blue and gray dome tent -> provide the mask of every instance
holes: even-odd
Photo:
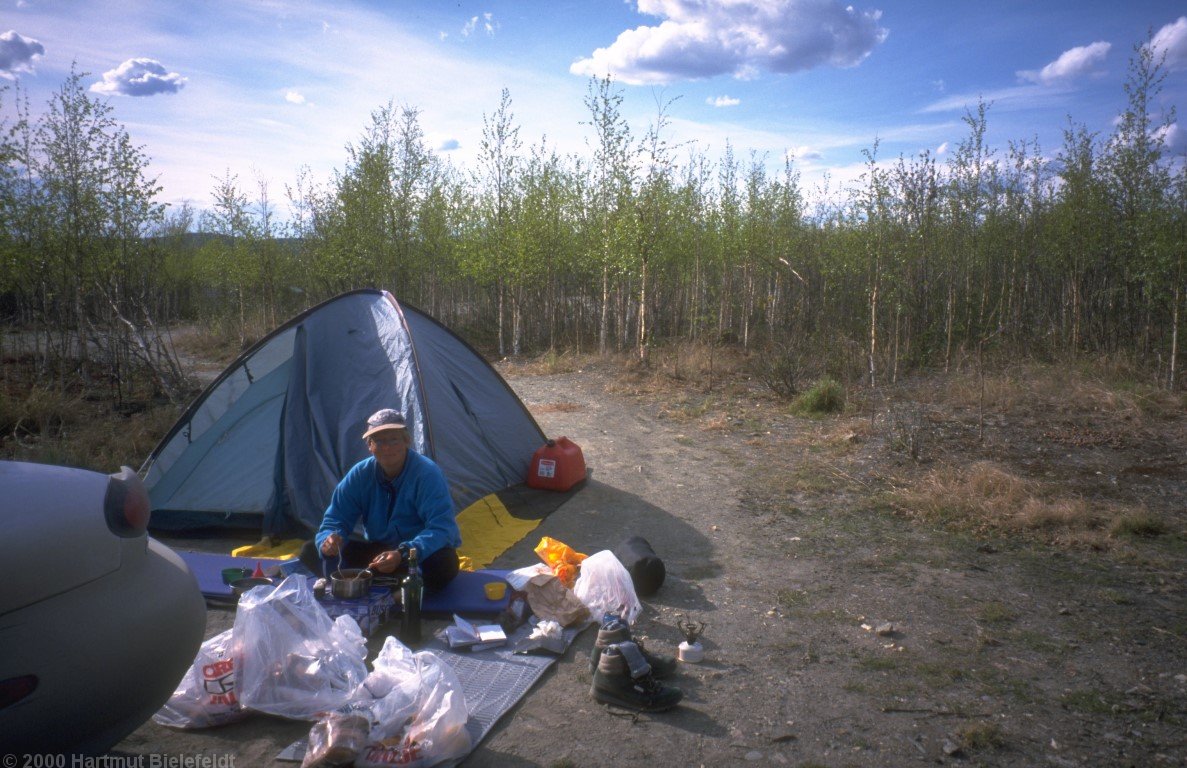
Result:
[[[483,506],[479,516],[490,517],[493,504],[505,513],[495,494],[524,482],[534,451],[546,441],[540,427],[499,374],[469,345],[436,321],[380,290],[357,290],[331,299],[290,320],[235,360],[186,411],[142,467],[152,503],[152,528],[177,531],[204,528],[250,528],[267,535],[308,534],[317,528],[336,483],[354,463],[368,455],[362,437],[366,418],[381,407],[394,407],[405,412],[415,449],[434,459],[446,473],[457,510]]]

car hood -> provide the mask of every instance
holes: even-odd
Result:
[[[124,554],[146,549],[147,537],[123,541],[107,527],[103,507],[109,476],[100,473],[64,467],[16,462],[0,462],[0,575],[5,586],[0,592],[0,616],[75,588],[117,570]]]

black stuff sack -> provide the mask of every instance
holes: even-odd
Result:
[[[636,592],[640,595],[651,595],[658,591],[665,579],[666,571],[664,563],[657,555],[647,540],[639,536],[631,536],[616,547],[613,551],[614,555],[623,565],[630,575]]]

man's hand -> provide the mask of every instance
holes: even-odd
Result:
[[[381,553],[372,560],[368,567],[371,570],[386,574],[393,573],[399,566],[402,559],[399,550],[390,550]]]
[[[341,536],[333,532],[324,540],[320,548],[321,553],[325,556],[331,557],[339,554],[342,541]]]

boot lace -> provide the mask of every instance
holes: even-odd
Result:
[[[635,685],[639,688],[642,693],[650,697],[654,697],[660,694],[663,688],[662,684],[650,674],[646,674],[641,677],[634,680]]]

